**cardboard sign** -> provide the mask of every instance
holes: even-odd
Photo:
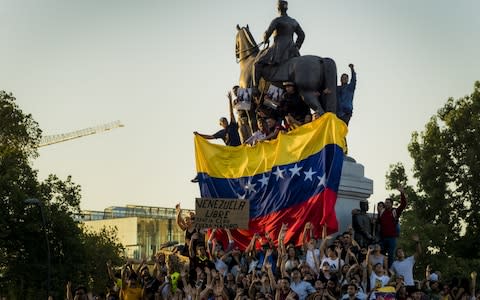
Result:
[[[241,229],[248,229],[249,217],[249,201],[240,199],[207,198],[196,198],[195,205],[196,214],[195,217],[195,223],[198,228],[218,228]]]

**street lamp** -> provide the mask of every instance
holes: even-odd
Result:
[[[46,221],[43,206],[41,201],[37,199],[33,198],[28,199],[24,200],[24,203],[28,205],[34,205],[38,207],[39,207],[40,212],[42,220],[43,229],[44,229],[46,243],[47,249],[47,297],[50,296],[51,271],[51,258],[49,241],[47,232]]]

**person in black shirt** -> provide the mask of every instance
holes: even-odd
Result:
[[[240,136],[238,130],[239,127],[234,115],[233,111],[232,98],[231,92],[229,92],[227,96],[229,100],[230,120],[230,124],[225,117],[220,118],[220,124],[223,128],[214,134],[212,135],[202,134],[195,131],[194,134],[199,135],[206,139],[216,139],[220,138],[224,141],[227,146],[237,146],[241,145]]]

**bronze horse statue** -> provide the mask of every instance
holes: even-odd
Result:
[[[307,105],[315,112],[321,115],[326,112],[336,112],[337,106],[336,94],[337,78],[336,63],[330,58],[326,58],[310,55],[295,57],[278,66],[270,66],[263,69],[261,74],[264,80],[280,87],[283,82],[289,81],[294,83],[298,92]],[[242,88],[248,88],[253,86],[253,72],[254,64],[260,50],[249,30],[248,25],[244,28],[237,25],[237,29],[235,53],[237,61],[240,65],[240,73],[239,86]]]

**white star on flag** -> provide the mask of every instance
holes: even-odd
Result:
[[[276,179],[278,180],[280,178],[284,179],[284,178],[283,174],[284,170],[281,170],[280,167],[277,167],[277,170],[274,172],[272,173],[276,175]]]
[[[300,169],[301,171],[302,167],[298,167],[296,163],[294,166],[295,167],[290,168],[289,171],[293,174],[291,175],[292,179],[295,175],[301,176],[300,173]]]
[[[242,195],[238,193],[236,193],[239,200],[240,199],[245,199],[247,194],[246,192],[244,195]]]
[[[256,191],[255,189],[256,183],[252,185],[251,181],[249,180],[245,186],[244,187],[244,188],[246,192],[249,191],[253,192],[254,194]]]
[[[262,187],[267,186],[268,182],[270,177],[269,176],[265,176],[265,174],[262,174],[262,178],[259,180],[258,181],[262,183]]]
[[[317,176],[317,178],[318,178],[320,182],[319,182],[318,186],[323,186],[325,189],[326,185],[326,174],[322,174],[324,175],[320,177],[321,176]]]
[[[305,176],[305,181],[308,180],[313,181],[313,178],[312,177],[316,172],[313,171],[311,167],[309,170],[310,171],[304,172]]]

